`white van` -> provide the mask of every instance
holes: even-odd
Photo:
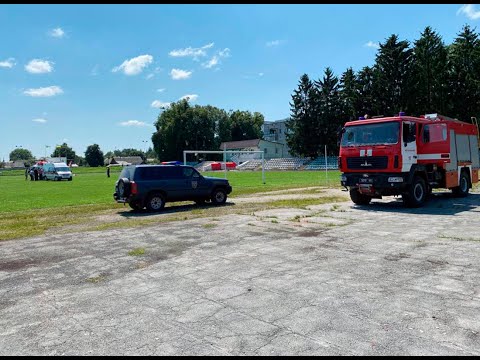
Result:
[[[55,180],[59,181],[63,179],[67,179],[68,181],[72,181],[72,173],[70,169],[66,163],[45,163],[43,166],[43,176],[45,180]]]

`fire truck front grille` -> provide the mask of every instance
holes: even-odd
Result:
[[[368,157],[351,157],[347,158],[347,165],[348,169],[357,170],[383,169],[386,169],[388,164],[388,156],[370,156]]]

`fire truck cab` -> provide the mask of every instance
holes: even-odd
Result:
[[[341,173],[341,185],[347,188],[354,203],[362,205],[369,204],[372,198],[380,198],[391,195],[401,195],[405,205],[409,207],[418,207],[423,205],[433,188],[442,188],[451,189],[455,195],[460,197],[467,196],[472,185],[478,182],[479,152],[480,143],[477,126],[441,115],[433,114],[417,117],[406,116],[402,112],[398,116],[388,117],[377,117],[347,122],[341,131],[340,150],[338,162]]]

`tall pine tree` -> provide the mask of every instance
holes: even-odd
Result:
[[[414,42],[412,74],[408,89],[410,101],[410,108],[413,113],[417,115],[429,113],[439,113],[446,114],[448,111],[448,98],[447,94],[448,88],[448,79],[447,50],[440,36],[428,26],[425,29],[418,40]]]
[[[317,134],[318,93],[312,82],[306,73],[301,77],[297,88],[292,95],[291,110],[291,114],[290,118],[286,123],[287,131],[286,140],[292,154],[297,156],[314,157],[318,156],[318,147],[319,149]]]
[[[375,67],[378,72],[378,79],[376,85],[377,91],[376,95],[379,101],[379,111],[384,115],[392,115],[401,111],[405,111],[408,103],[408,85],[410,70],[412,62],[412,49],[410,49],[408,41],[399,41],[397,35],[393,34],[382,44],[381,43],[377,54]]]
[[[449,48],[450,79],[449,86],[452,103],[451,116],[456,117],[460,120],[469,122],[471,116],[480,116],[480,86],[479,82],[480,66],[480,42],[477,34],[469,25],[465,25]]]
[[[343,73],[340,79],[339,93],[341,105],[341,115],[344,121],[348,121],[353,120],[357,118],[357,109],[359,101],[359,92],[357,78],[355,73],[351,67]]]
[[[315,81],[319,95],[319,110],[317,124],[317,128],[319,152],[323,152],[323,146],[327,144],[327,151],[332,154],[338,153],[337,137],[337,133],[345,121],[342,117],[340,96],[339,93],[339,80],[333,73],[332,68],[327,67],[321,80]]]

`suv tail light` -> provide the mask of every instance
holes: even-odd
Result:
[[[131,181],[131,193],[132,195],[136,195],[138,191],[137,190],[137,184],[133,181]]]

